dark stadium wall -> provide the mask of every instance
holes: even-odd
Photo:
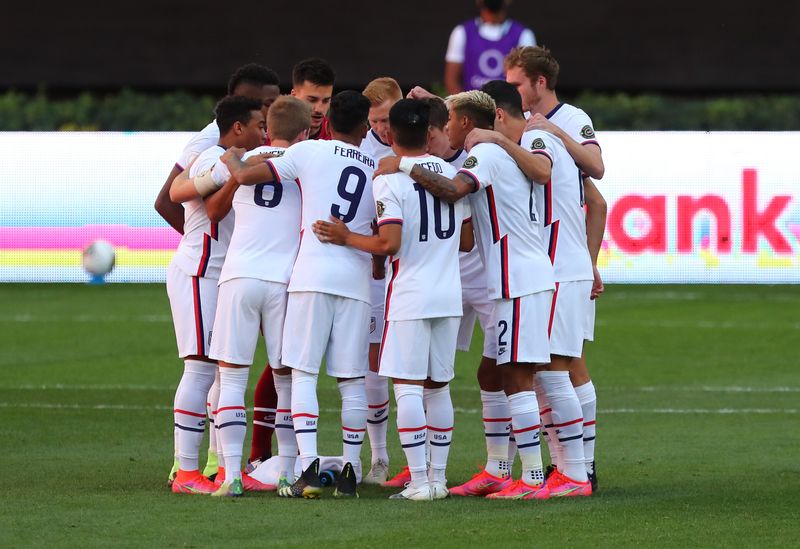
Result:
[[[447,40],[453,25],[476,14],[473,0],[409,0],[394,3],[374,1],[269,0],[251,3],[245,12],[235,8],[249,4],[228,4],[203,0],[179,0],[114,3],[89,0],[73,3],[51,3],[45,11],[20,1],[4,4],[0,38],[0,88],[30,89],[40,85],[67,90],[130,87],[148,89],[218,89],[235,66],[254,60],[275,68],[288,86],[292,63],[307,56],[324,56],[336,67],[339,87],[359,87],[373,77],[390,74],[406,86],[441,81]],[[613,0],[569,2],[516,0],[510,14],[533,28],[539,42],[551,48],[562,64],[561,89],[575,91],[584,89],[637,91],[694,92],[800,91],[800,53],[795,28],[800,16],[800,1],[768,1],[759,3],[676,0],[669,2],[642,2],[638,0]]]

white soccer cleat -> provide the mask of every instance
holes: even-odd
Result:
[[[409,484],[402,492],[390,496],[389,499],[399,499],[417,501],[429,501],[433,499],[431,485],[427,482],[417,487],[414,487]]]
[[[369,485],[380,485],[387,480],[389,470],[388,465],[385,461],[380,459],[373,463],[368,474],[362,478],[362,483]]]
[[[430,481],[430,485],[432,498],[434,500],[447,498],[449,495],[449,491],[444,482],[438,481]]]

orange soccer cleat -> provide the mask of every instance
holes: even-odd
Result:
[[[465,483],[459,486],[454,487],[449,490],[449,494],[457,496],[474,496],[483,497],[500,491],[511,485],[512,481],[510,477],[500,477],[490,474],[484,468]]]
[[[210,494],[216,491],[217,487],[213,482],[201,474],[199,470],[189,471],[178,470],[175,478],[171,486],[171,492],[185,494]]]
[[[411,477],[410,472],[408,466],[405,466],[396,476],[382,483],[382,486],[386,487],[401,488],[405,487],[407,483],[411,482]]]

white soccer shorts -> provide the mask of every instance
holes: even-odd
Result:
[[[287,297],[287,284],[250,278],[236,278],[220,283],[214,335],[209,356],[214,359],[237,365],[252,365],[260,331],[264,334],[269,363],[278,367],[281,363],[281,352]]]
[[[548,331],[553,291],[548,290],[511,299],[503,299],[495,300],[493,323],[496,331],[497,353],[497,365],[513,362],[526,363],[545,364],[550,362],[550,349]]]
[[[208,356],[217,304],[218,289],[216,279],[192,276],[188,275],[172,263],[168,266],[166,287],[172,313],[176,337],[179,357],[184,358],[188,356]]]
[[[290,292],[288,298],[282,350],[282,365],[313,374],[319,374],[321,362],[325,356],[327,374],[334,377],[345,378],[364,377],[368,369],[368,364],[370,304],[355,299],[317,292]]]
[[[556,289],[553,295],[552,304],[550,335],[550,354],[579,358],[582,354],[586,321],[589,312],[592,281],[569,281],[556,283]]]
[[[595,319],[596,311],[596,300],[591,300],[588,307],[587,314],[584,320],[584,334],[583,336],[585,341],[590,341],[590,342],[594,340]]]
[[[497,350],[494,326],[492,322],[492,317],[494,306],[494,302],[488,298],[487,288],[462,288],[462,298],[463,314],[459,329],[457,341],[457,350],[468,351],[471,345],[476,317],[479,322],[484,335],[483,346],[483,356],[490,358],[495,358]]]
[[[380,344],[383,332],[385,313],[385,280],[381,280],[371,279],[370,287],[371,293],[371,311],[369,325],[369,344]]]
[[[386,377],[411,380],[422,380],[429,378],[437,382],[448,382],[453,379],[457,336],[461,317],[441,317],[435,318],[401,321],[387,321],[381,349],[379,375]]]

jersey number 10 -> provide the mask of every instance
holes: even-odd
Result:
[[[447,230],[442,229],[443,207],[439,198],[434,196],[433,198],[434,222],[434,231],[437,237],[442,240],[448,239],[454,235],[456,226],[455,221],[455,209],[453,204],[448,203],[447,206],[449,221]],[[428,241],[429,228],[428,230],[429,220],[427,202],[427,191],[419,184],[415,182],[414,189],[419,193],[420,209],[420,228],[419,239],[422,243]]]

